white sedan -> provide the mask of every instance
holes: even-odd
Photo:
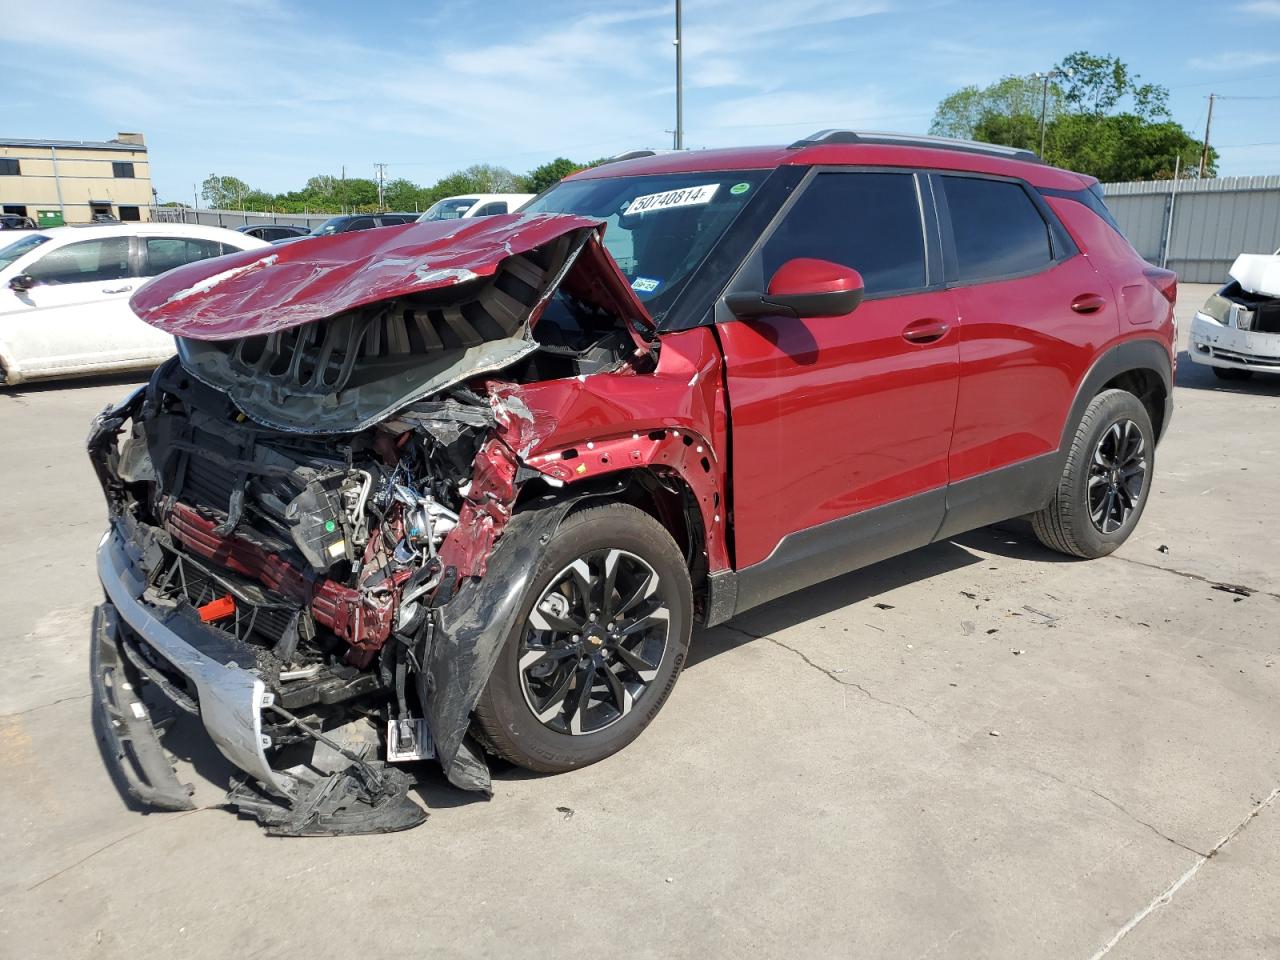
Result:
[[[4,235],[0,251],[0,387],[36,379],[68,377],[152,367],[175,353],[174,338],[142,322],[128,307],[129,298],[146,280],[184,264],[243,250],[270,246],[266,241],[227,229],[195,225],[156,223],[131,223],[45,229]]]

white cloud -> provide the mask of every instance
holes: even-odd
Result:
[[[1194,69],[1212,71],[1228,71],[1252,68],[1276,63],[1280,63],[1280,53],[1267,53],[1230,50],[1222,52],[1213,57],[1194,57],[1188,63]]]
[[[1254,0],[1235,7],[1238,12],[1266,17],[1280,18],[1280,0]]]

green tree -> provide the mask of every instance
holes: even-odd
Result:
[[[1107,115],[1115,111],[1127,96],[1132,108],[1129,112],[1143,119],[1150,120],[1170,116],[1167,105],[1168,91],[1163,86],[1147,83],[1139,83],[1140,75],[1131,72],[1127,65],[1113,55],[1097,56],[1084,51],[1077,51],[1065,57],[1056,69],[1065,75],[1062,79],[1064,99],[1074,112]]]
[[[559,157],[553,160],[534,168],[524,178],[526,191],[535,194],[540,193],[583,166],[563,157]]]
[[[1134,114],[1126,113],[1112,116],[1073,113],[1054,120],[1047,133],[1046,161],[1089,174],[1104,182],[1136,180],[1173,179],[1176,160],[1180,157],[1181,176],[1189,176],[1198,167],[1202,144],[1174,121],[1148,121]],[[1216,176],[1217,151],[1210,148],[1207,176]]]
[[[234,177],[211,174],[201,184],[201,196],[209,207],[217,209],[240,209],[240,199],[251,190],[245,182]]]
[[[498,193],[517,192],[522,185],[519,177],[507,168],[486,164],[475,164],[461,171],[461,175],[475,185],[468,192]]]
[[[936,135],[968,139],[983,139],[978,133],[984,125],[989,132],[1009,135],[1022,130],[1028,122],[1036,126],[1037,139],[1031,146],[1038,146],[1038,125],[1044,88],[1042,82],[1032,77],[1007,76],[986,87],[967,86],[946,97],[936,108],[929,132]],[[1063,103],[1062,89],[1055,82],[1049,82],[1046,115],[1050,120],[1061,111]],[[1008,125],[1000,127],[991,118],[1003,118],[1010,121]],[[1000,139],[987,142],[1007,143]]]

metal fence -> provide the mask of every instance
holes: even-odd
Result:
[[[1175,270],[1184,282],[1225,283],[1227,272],[1238,253],[1274,253],[1280,246],[1280,175],[1195,180],[1126,182],[1103,185],[1106,203],[1129,240],[1146,260]]]
[[[158,222],[184,223],[226,227],[232,229],[245,225],[280,224],[302,226],[310,228],[330,218],[333,214],[292,214],[175,207],[156,206],[151,208],[151,220]]]

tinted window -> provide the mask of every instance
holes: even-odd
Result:
[[[72,243],[51,251],[31,265],[27,271],[38,283],[58,284],[107,281],[130,277],[128,240],[125,236]]]
[[[922,288],[926,284],[924,240],[914,176],[906,173],[821,173],[811,182],[764,246],[763,269],[766,282],[785,261],[799,257],[824,259],[854,268],[862,274],[868,296]]]
[[[1018,183],[944,175],[943,182],[955,241],[958,281],[968,282],[992,279],[1026,273],[1045,268],[1052,260],[1048,227],[1036,206],[1023,188]]]
[[[344,228],[342,228],[343,232],[353,231],[373,228],[376,224],[372,217],[361,217],[353,220]]]
[[[507,203],[503,201],[497,201],[486,204],[473,214],[472,217],[482,217],[505,214],[508,212]]]
[[[189,263],[222,255],[228,248],[218,242],[203,239],[185,238],[154,237],[145,239],[147,263],[147,274],[153,276]]]

